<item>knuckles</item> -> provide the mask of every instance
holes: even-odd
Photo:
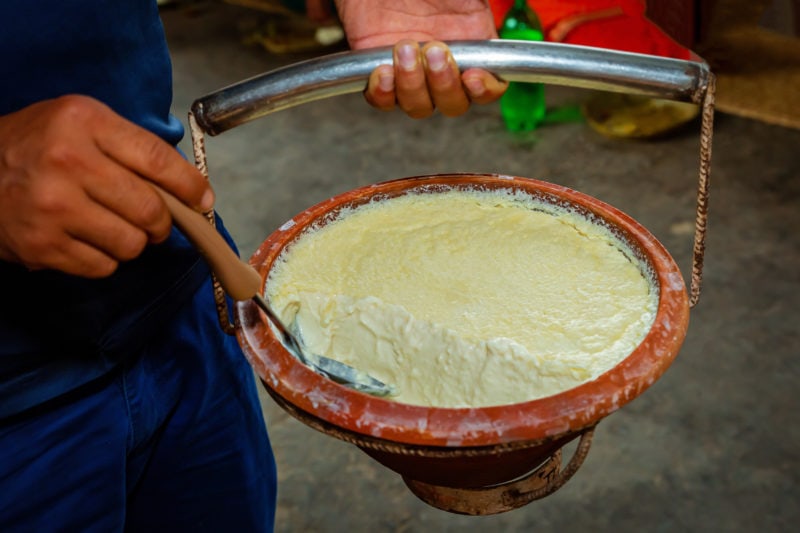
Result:
[[[143,136],[137,139],[137,149],[146,163],[150,173],[159,176],[164,174],[169,171],[174,160],[174,158],[179,157],[174,150],[160,139],[156,137],[147,136]]]
[[[73,126],[92,120],[106,107],[99,101],[87,96],[74,94],[59,97],[53,100],[53,108],[51,111],[53,116]]]
[[[68,138],[74,137],[75,133],[85,131],[89,128],[96,128],[103,118],[109,111],[105,105],[91,97],[80,95],[64,95],[50,101],[47,112],[49,118],[48,127],[50,138],[56,139],[67,133],[73,132],[73,135],[67,135]]]
[[[33,212],[39,213],[41,216],[51,218],[64,214],[70,210],[70,200],[67,193],[60,187],[55,184],[51,186],[39,186],[34,188],[30,197],[30,201]]]
[[[95,266],[92,270],[88,272],[86,277],[95,278],[103,278],[111,276],[118,268],[118,263],[114,261],[110,261],[102,265]]]
[[[144,232],[132,230],[126,232],[117,239],[115,246],[114,255],[117,260],[124,261],[130,260],[139,256],[147,245],[148,241],[147,236]]]
[[[165,205],[155,191],[148,191],[148,193],[139,195],[136,210],[136,214],[139,224],[145,228],[159,229],[163,232],[169,218]]]
[[[63,245],[60,239],[52,233],[40,230],[36,230],[27,233],[24,238],[24,246],[17,252],[22,262],[27,265],[39,266],[48,264],[54,256],[58,254]]]
[[[110,258],[103,258],[94,261],[90,264],[83,267],[82,271],[76,272],[76,274],[89,278],[93,278],[97,279],[111,276],[117,269],[119,265],[119,262]]]

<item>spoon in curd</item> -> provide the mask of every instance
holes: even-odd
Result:
[[[225,292],[236,301],[245,301],[251,298],[265,314],[277,332],[285,348],[301,362],[319,374],[335,382],[364,393],[380,397],[394,394],[394,387],[383,382],[349,365],[321,355],[308,353],[302,343],[278,317],[261,293],[261,276],[251,265],[239,258],[223,238],[204,216],[190,208],[175,197],[155,184],[151,184],[165,202],[176,225],[199,251],[215,274]]]

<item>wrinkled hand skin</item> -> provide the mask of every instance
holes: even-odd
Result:
[[[213,195],[206,179],[172,147],[153,134],[120,117],[105,105],[89,97],[72,95],[40,102],[0,118],[0,260],[19,263],[31,270],[54,269],[82,277],[97,278],[112,274],[120,263],[137,257],[148,243],[158,243],[169,237],[171,218],[165,204],[148,182],[157,183],[199,211],[213,207]]]
[[[351,49],[360,49],[393,45],[394,64],[378,66],[371,74],[364,94],[368,103],[377,109],[390,111],[398,107],[411,118],[426,118],[437,110],[445,116],[458,116],[466,112],[472,103],[484,104],[496,101],[507,88],[507,83],[480,69],[469,69],[461,73],[444,41],[453,40],[483,40],[497,37],[491,10],[486,0],[337,0],[338,11]]]

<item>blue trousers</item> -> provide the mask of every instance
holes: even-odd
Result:
[[[107,376],[46,404],[0,423],[0,529],[3,533],[58,531],[102,532],[129,531],[235,531],[240,532],[273,531],[276,495],[276,470],[251,371],[234,338],[223,333],[218,324],[209,284],[202,287],[177,318],[152,340],[141,355]]]

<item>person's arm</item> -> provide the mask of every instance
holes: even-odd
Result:
[[[389,111],[397,106],[413,118],[425,118],[437,109],[446,116],[456,116],[466,112],[471,102],[482,104],[496,101],[506,89],[507,83],[499,80],[484,70],[470,69],[461,74],[447,47],[440,41],[457,40],[483,40],[497,37],[490,6],[486,0],[336,0],[338,12],[351,48],[358,49],[394,45],[394,64],[379,67],[371,74],[365,94],[366,99],[373,107]],[[425,43],[421,48],[419,42]]]
[[[32,270],[53,269],[84,277],[104,277],[114,272],[120,262],[137,257],[147,244],[160,242],[169,237],[171,218],[162,200],[148,182],[157,183],[190,205],[202,210],[211,209],[214,198],[207,180],[171,146],[153,134],[122,118],[102,103],[84,96],[67,96],[37,103],[16,112],[0,117],[0,260],[18,263]]]

